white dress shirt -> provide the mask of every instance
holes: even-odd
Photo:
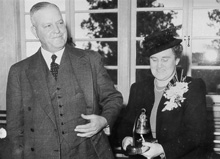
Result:
[[[57,51],[59,52],[52,53],[48,51],[47,51],[41,47],[41,52],[43,56],[43,58],[44,58],[49,69],[50,71],[50,65],[52,61],[51,55],[52,56],[54,53],[57,57],[55,61],[56,63],[60,65],[61,59],[65,48],[62,48],[64,49]]]

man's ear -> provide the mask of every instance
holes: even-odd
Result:
[[[180,61],[180,58],[176,58],[176,65],[178,65]]]
[[[31,31],[36,38],[38,39],[36,28],[35,26],[31,26]]]

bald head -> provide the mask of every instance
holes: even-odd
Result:
[[[35,6],[34,4],[30,10],[30,16],[32,24],[33,26],[35,23],[33,16],[34,14],[40,10],[44,9],[48,7],[53,7],[60,11],[57,5],[53,4],[54,3],[44,2],[38,2],[40,3],[36,3]]]

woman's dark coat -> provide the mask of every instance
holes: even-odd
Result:
[[[204,157],[203,153],[203,149],[205,139],[206,125],[206,87],[204,82],[200,79],[194,79],[188,76],[186,80],[189,84],[188,85],[189,89],[184,95],[185,99],[181,106],[177,108],[170,111],[161,112],[167,99],[163,95],[158,108],[156,121],[156,133],[158,142],[161,144],[165,152],[166,159],[200,159]],[[133,84],[131,87],[128,105],[124,113],[125,113],[124,117],[121,124],[120,131],[121,132],[120,136],[121,140],[126,136],[132,136],[133,123],[134,123],[136,117],[142,108],[146,108],[148,117],[149,117],[154,103],[154,78],[150,76],[147,80]],[[143,158],[141,155],[139,158]],[[138,158],[137,156],[133,158]]]

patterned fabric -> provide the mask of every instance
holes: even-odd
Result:
[[[9,78],[7,92],[7,129],[9,140],[12,141],[7,149],[11,155],[10,157],[5,157],[0,154],[0,158],[9,159],[61,159],[115,159],[110,146],[107,136],[101,131],[89,139],[76,136],[77,132],[72,130],[77,126],[87,122],[79,116],[83,113],[90,114],[100,114],[100,109],[102,109],[102,116],[107,120],[111,130],[123,105],[121,94],[115,88],[107,72],[102,63],[102,58],[100,54],[92,51],[87,51],[75,48],[70,45],[66,45],[60,64],[58,62],[59,57],[56,52],[57,57],[56,61],[59,65],[59,78],[55,81],[48,81],[52,76],[46,64],[40,48],[38,52],[17,65],[13,65],[9,74]],[[62,108],[55,108],[51,101],[54,96],[50,96],[52,91],[56,91],[58,107],[61,106]],[[64,123],[57,123],[56,115],[59,109],[65,111],[62,116]],[[22,111],[25,106],[28,106],[26,111]],[[20,77],[20,82],[17,82],[17,77]],[[55,83],[57,87],[49,86]],[[19,87],[21,91],[16,91]],[[59,112],[59,118],[62,118]],[[49,72],[50,77],[47,76]],[[60,127],[63,131],[63,135]]]
[[[57,57],[54,53],[51,57],[52,59],[51,66],[51,70],[50,71],[54,77],[55,79],[56,81],[57,79],[59,66],[56,62],[55,64],[55,61]]]

